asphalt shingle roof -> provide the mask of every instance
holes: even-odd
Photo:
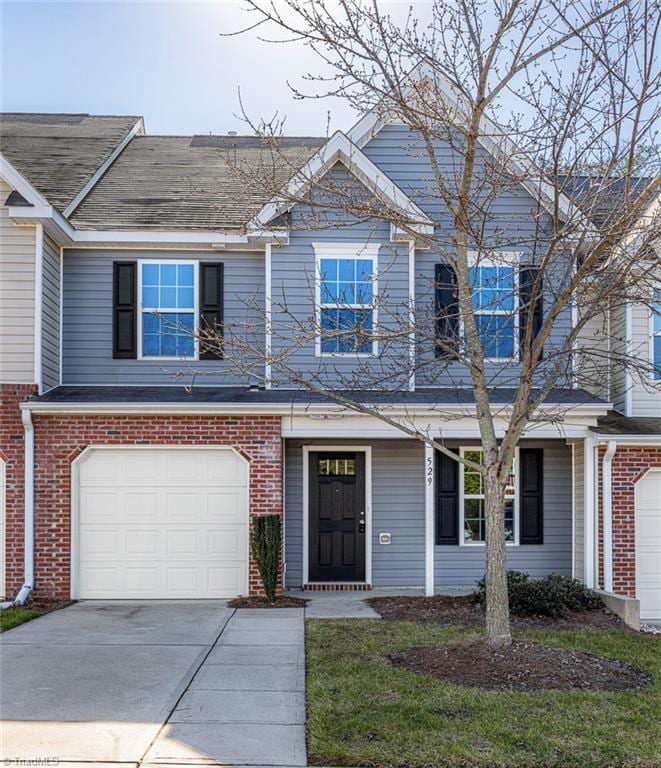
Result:
[[[649,417],[626,417],[618,413],[613,411],[604,416],[600,417],[597,422],[597,426],[593,428],[593,431],[602,435],[638,435],[661,436],[661,418]]]
[[[78,229],[192,229],[222,231],[240,231],[272,196],[266,184],[260,189],[246,181],[246,176],[265,171],[274,185],[283,185],[327,140],[321,137],[288,137],[278,139],[275,153],[261,138],[250,136],[147,136],[134,138],[108,171],[72,215],[71,220]]]
[[[257,404],[288,404],[333,403],[332,399],[306,390],[273,389],[269,390],[253,390],[248,387],[214,387],[196,386],[189,390],[183,386],[71,386],[63,385],[50,390],[43,395],[30,398],[36,402],[93,404],[98,403],[198,403],[221,404],[234,403]],[[426,388],[414,391],[354,391],[346,394],[349,399],[364,403],[375,403],[385,405],[471,405],[475,402],[473,390],[468,388]],[[579,389],[559,388],[550,392],[545,402],[568,405],[598,405],[604,402],[587,391]],[[492,402],[499,405],[513,402],[515,390],[511,388],[495,388],[490,393]]]
[[[0,151],[11,164],[53,205],[63,211],[126,136],[140,118],[136,116],[97,116],[85,114],[15,113],[0,113]]]

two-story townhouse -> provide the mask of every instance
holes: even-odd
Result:
[[[418,587],[427,592],[469,587],[483,574],[484,552],[480,489],[470,474],[378,418],[352,413],[325,399],[293,388],[267,361],[285,352],[292,327],[337,327],[346,302],[338,300],[340,285],[353,296],[352,307],[375,326],[389,323],[388,305],[434,311],[439,261],[386,223],[356,220],[340,227],[310,228],[296,205],[282,217],[263,194],[239,184],[228,170],[227,152],[249,165],[261,162],[261,142],[253,137],[217,136],[171,137],[133,135],[68,211],[39,208],[29,171],[21,192],[22,210],[11,197],[5,205],[7,223],[41,225],[60,250],[56,378],[44,379],[44,353],[34,355],[38,394],[10,407],[15,443],[24,431],[25,503],[7,514],[8,595],[25,585],[40,594],[79,598],[230,597],[260,588],[247,543],[251,516],[274,512],[284,516],[284,585],[314,589],[368,589],[372,586]],[[601,492],[596,470],[609,423],[621,431],[637,429],[629,413],[611,417],[609,393],[591,393],[568,382],[546,405],[563,409],[562,425],[540,421],[521,442],[508,505],[508,566],[539,576],[552,572],[574,574],[592,586],[607,583],[608,567],[598,570]],[[347,184],[363,183],[420,214],[421,227],[449,226],[424,188],[428,171],[415,148],[418,137],[408,127],[366,117],[346,136],[281,139],[282,182],[304,164]],[[462,370],[448,371],[446,379],[427,380],[423,366],[414,366],[388,392],[364,392],[366,402],[387,396],[390,412],[443,434],[446,446],[474,451],[480,441],[470,386]],[[333,336],[315,333],[291,354],[297,369],[336,378],[338,386],[365,378],[392,360],[422,360],[434,350],[412,334],[390,351],[371,344],[346,355]],[[244,330],[257,353],[256,381],[232,359],[242,340],[226,332],[224,350],[202,348],[187,330],[203,321]],[[499,197],[495,214],[525,235],[540,201],[523,184]],[[619,563],[612,590],[628,596],[636,579],[636,541],[627,536],[628,560]],[[654,478],[659,449],[640,445],[641,474]],[[632,484],[633,518],[646,518],[647,491],[637,494]],[[494,402],[507,404],[512,388],[495,381]],[[658,422],[647,419],[647,444],[661,441]],[[362,296],[386,296],[377,316]],[[450,167],[454,161],[450,145],[437,148]],[[556,330],[572,324],[570,309]],[[261,216],[263,227],[246,229]]]

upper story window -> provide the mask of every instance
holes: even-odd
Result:
[[[461,544],[480,544],[485,542],[486,538],[485,503],[484,477],[481,473],[462,463],[460,474],[460,516]],[[518,505],[517,500],[516,461],[514,462],[505,496],[505,542],[510,543],[516,543],[516,520]],[[461,448],[461,455],[467,459],[477,464],[483,464],[483,450],[475,448]]]
[[[376,278],[378,246],[357,244],[314,244],[317,260],[317,355],[365,355],[376,354],[376,343],[373,337],[373,332],[376,325]]]
[[[517,277],[515,267],[508,265],[490,265],[470,266],[468,275],[472,285],[472,305],[475,316],[477,328],[486,358],[506,360],[514,358],[516,351]]]
[[[655,288],[653,294],[652,316],[651,327],[652,361],[653,367],[652,375],[655,380],[661,380],[661,288]]]
[[[139,326],[140,358],[196,358],[196,345],[195,339],[198,289],[197,284],[197,262],[165,262],[145,261],[139,263],[139,291],[140,301]]]

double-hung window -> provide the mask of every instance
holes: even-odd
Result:
[[[517,353],[517,270],[513,264],[506,264],[486,262],[482,264],[475,264],[469,267],[469,277],[472,289],[472,306],[478,331],[486,358],[502,360],[513,359]]]
[[[376,323],[376,278],[378,246],[314,244],[317,260],[317,355],[365,355],[376,354],[376,344],[373,334]]]
[[[485,543],[486,537],[485,496],[484,477],[480,472],[462,463],[460,467],[460,516],[461,544],[468,545]],[[516,478],[516,463],[515,459],[505,497],[505,519],[504,534],[506,543],[517,543],[517,530],[516,519],[518,515],[517,485]],[[461,448],[461,455],[466,459],[480,466],[483,462],[483,451],[478,448]]]
[[[661,380],[661,288],[655,288],[653,294],[652,314],[651,323],[651,342],[652,364],[652,377],[656,380]]]
[[[197,349],[195,336],[197,311],[197,262],[169,262],[143,261],[139,263],[139,294],[140,298],[139,329],[140,357],[145,358],[195,358]]]

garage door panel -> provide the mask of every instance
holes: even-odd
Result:
[[[233,452],[213,449],[186,450],[176,449],[126,449],[94,450],[84,457],[79,468],[79,523],[78,596],[85,598],[145,599],[149,598],[230,597],[245,593],[247,578],[247,470],[243,461]]]
[[[636,595],[640,602],[641,620],[661,621],[661,472],[651,471],[637,483],[635,492],[636,514]]]

